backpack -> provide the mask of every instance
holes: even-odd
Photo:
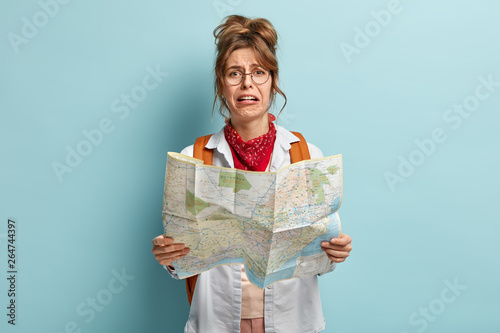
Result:
[[[203,160],[205,165],[213,165],[213,150],[205,147],[209,140],[212,135],[205,135],[207,136],[198,137],[195,142],[194,147],[193,157],[199,159]],[[291,143],[291,147],[289,152],[291,159],[291,163],[295,163],[304,160],[310,159],[310,156],[307,144],[304,138],[300,133],[296,132],[291,132],[301,140],[298,142]],[[194,292],[198,275],[196,275],[186,278],[186,287],[188,298],[189,304],[191,305]]]

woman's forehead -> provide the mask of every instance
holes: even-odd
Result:
[[[226,68],[235,67],[248,67],[261,66],[258,60],[254,50],[251,48],[245,48],[243,49],[238,49],[232,52],[229,56],[226,62]]]

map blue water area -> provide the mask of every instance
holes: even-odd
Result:
[[[337,196],[333,201],[331,205],[332,211],[334,212],[338,210],[341,202],[341,196]]]

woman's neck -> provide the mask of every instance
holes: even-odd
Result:
[[[245,142],[258,137],[265,134],[269,132],[269,116],[267,111],[262,117],[248,121],[238,121],[231,117],[231,125]]]

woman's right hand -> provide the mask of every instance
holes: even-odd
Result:
[[[155,256],[156,260],[162,265],[166,265],[173,269],[171,265],[173,261],[180,259],[187,255],[189,253],[190,249],[186,247],[184,243],[175,243],[173,238],[162,235],[153,238],[153,247],[152,251]]]

